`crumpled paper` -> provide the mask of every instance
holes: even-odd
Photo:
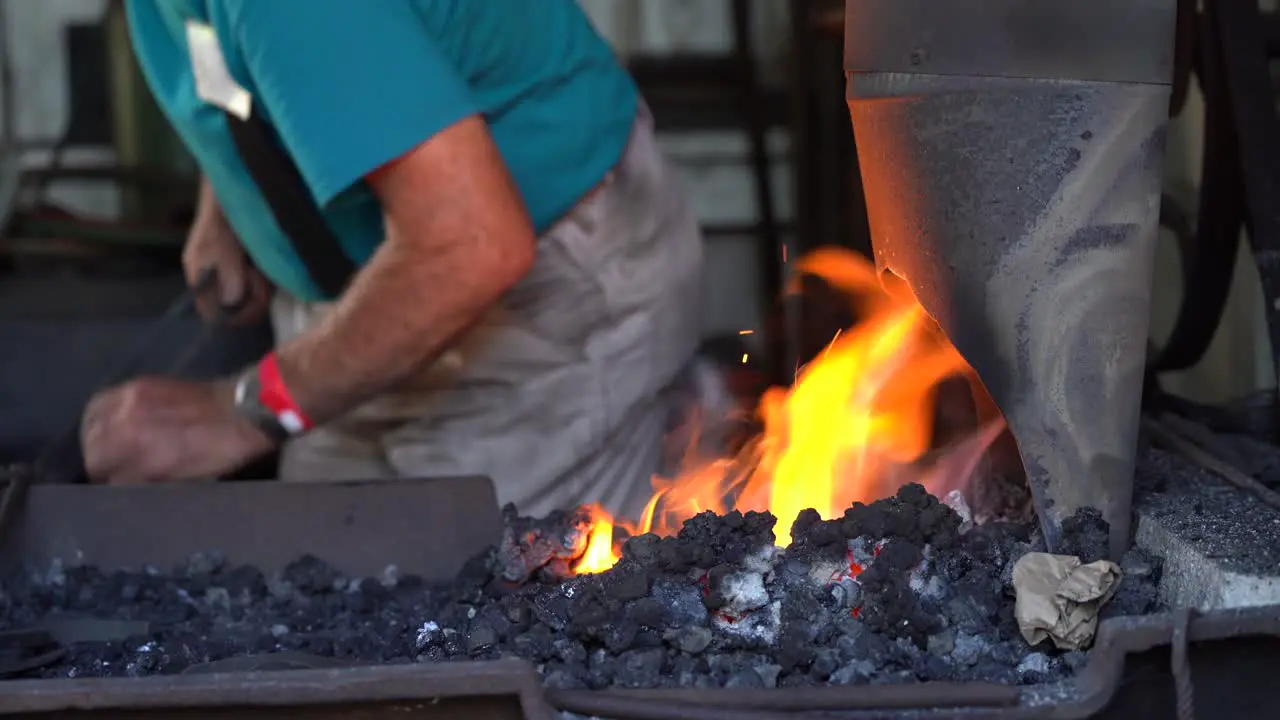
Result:
[[[1097,629],[1099,610],[1114,596],[1123,574],[1117,564],[1104,560],[1083,565],[1078,557],[1034,552],[1019,558],[1013,569],[1012,582],[1016,592],[1015,616],[1024,639],[1033,646],[1049,638],[1058,649],[1073,650],[1085,648],[1091,644]]]

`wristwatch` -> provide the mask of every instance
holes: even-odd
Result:
[[[238,377],[234,387],[234,407],[237,413],[251,422],[278,444],[289,438],[290,434],[273,411],[262,402],[261,382],[257,365],[253,365],[244,370]]]

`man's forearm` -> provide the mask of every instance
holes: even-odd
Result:
[[[280,376],[298,409],[314,423],[324,423],[406,380],[416,371],[433,361],[529,271],[536,253],[536,238],[519,194],[481,117],[472,115],[366,177],[383,209],[386,239],[320,325],[276,350]]]
[[[324,422],[397,385],[437,357],[496,302],[510,282],[494,283],[494,277],[509,273],[513,281],[523,270],[485,262],[463,246],[442,246],[440,253],[425,262],[419,253],[388,241],[378,250],[331,313],[316,328],[278,349],[277,354],[281,375],[294,400],[313,423]],[[508,259],[494,258],[504,264]]]

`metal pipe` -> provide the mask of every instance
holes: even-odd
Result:
[[[1176,0],[845,0],[847,97],[861,165],[878,268],[901,279],[977,372],[1014,432],[1049,545],[1055,546],[1062,519],[1081,507],[1097,507],[1111,526],[1111,553],[1119,556],[1128,547],[1132,490],[1157,225],[1164,137],[1170,93]]]
[[[12,38],[8,0],[0,0],[0,143],[9,148],[16,146],[18,142],[16,103],[16,76],[13,67]]]

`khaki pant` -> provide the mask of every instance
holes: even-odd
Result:
[[[693,358],[698,340],[702,248],[699,228],[678,179],[657,148],[647,110],[641,110],[625,155],[603,184],[541,238],[534,268],[468,336],[413,382],[285,445],[280,476],[287,481],[320,481],[485,474],[494,481],[500,503],[514,502],[524,514],[540,515],[558,508],[597,501],[613,512],[635,518],[649,497],[651,475],[658,470],[680,372]],[[277,296],[272,313],[278,340],[283,342],[316,325],[328,309],[325,303],[308,304],[282,293]]]

